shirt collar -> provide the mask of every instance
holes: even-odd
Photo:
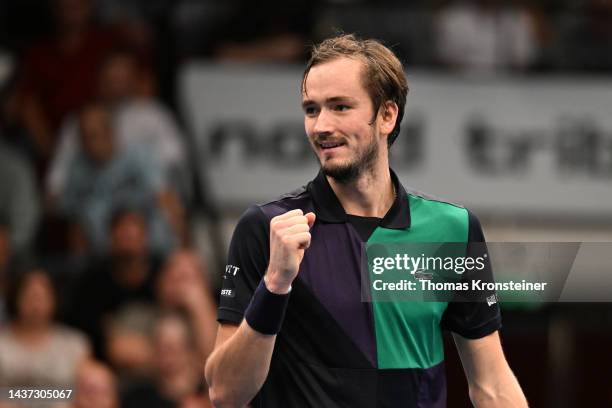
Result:
[[[315,179],[309,183],[307,187],[313,198],[315,211],[317,218],[329,223],[344,223],[348,221],[347,214],[339,201],[324,174],[321,170]],[[391,178],[395,187],[396,195],[393,204],[381,221],[380,226],[385,228],[396,229],[402,229],[409,228],[411,224],[410,211],[408,195],[394,171],[390,169]]]

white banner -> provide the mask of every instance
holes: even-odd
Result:
[[[612,81],[583,78],[521,78],[499,77],[482,79],[416,72],[408,74],[410,90],[401,134],[392,149],[392,165],[405,185],[467,206],[478,211],[612,216]],[[197,143],[200,169],[205,172],[214,196],[222,206],[241,207],[253,202],[265,202],[305,184],[317,174],[318,164],[306,140],[300,103],[301,67],[211,65],[191,64],[185,66],[181,76],[182,107]]]

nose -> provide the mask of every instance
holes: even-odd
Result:
[[[327,135],[333,133],[333,119],[331,114],[327,109],[322,109],[314,120],[313,131],[314,134],[319,136],[323,135]]]

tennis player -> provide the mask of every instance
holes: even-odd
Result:
[[[239,220],[231,241],[218,312],[219,325],[215,349],[206,363],[206,377],[212,402],[219,407],[339,407],[446,407],[446,388],[442,331],[452,331],[464,367],[472,401],[476,407],[527,407],[526,399],[503,354],[498,331],[502,323],[497,302],[363,302],[360,270],[363,242],[465,242],[469,252],[470,244],[485,241],[477,218],[463,207],[406,190],[389,166],[389,149],[399,133],[408,89],[402,65],[391,50],[374,40],[360,40],[349,34],[327,39],[314,48],[302,80],[302,101],[306,134],[322,170],[309,184],[266,204],[251,206]]]

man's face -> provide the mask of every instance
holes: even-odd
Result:
[[[85,153],[93,162],[100,165],[105,163],[112,158],[114,151],[113,140],[114,136],[109,112],[104,108],[97,106],[87,108],[81,115],[80,120],[81,143]]]
[[[319,160],[324,173],[340,182],[349,182],[354,180],[365,171],[373,168],[379,156],[381,148],[386,142],[380,135],[378,128],[378,117],[373,124],[374,109],[368,93],[363,85],[361,75],[364,63],[356,59],[340,58],[312,67],[308,74],[302,97],[302,102],[305,115],[305,128],[310,143]]]
[[[101,70],[99,78],[99,95],[106,101],[112,103],[120,102],[133,96],[136,92],[137,70],[135,58],[127,54],[117,54],[108,58],[105,62]]]
[[[128,212],[119,216],[119,219],[115,221],[111,229],[111,235],[110,240],[111,252],[114,256],[123,257],[135,257],[146,253],[147,249],[147,227],[145,219],[139,214],[135,212]]]

